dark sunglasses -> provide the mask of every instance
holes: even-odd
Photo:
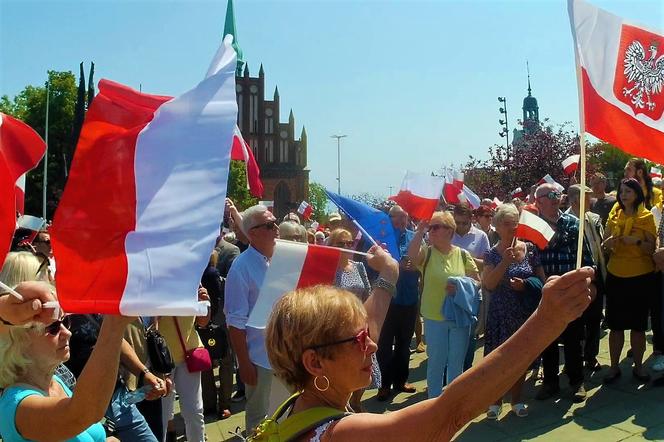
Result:
[[[547,198],[550,200],[558,200],[560,199],[562,195],[560,192],[551,191],[546,194],[539,197],[537,198]]]
[[[448,230],[452,228],[451,227],[446,225],[440,224],[434,224],[429,226],[429,231],[434,231],[434,232],[440,229]]]
[[[368,328],[362,330],[355,336],[337,341],[329,343],[312,346],[308,348],[313,350],[326,347],[352,342],[354,342],[358,344],[361,351],[365,353],[368,349],[368,344],[367,339],[370,338],[370,334]]]
[[[65,329],[70,330],[71,326],[71,319],[69,315],[67,315],[62,318],[45,327],[45,332],[51,336],[55,336],[59,333],[61,324]]]
[[[36,239],[32,242],[35,243],[42,243],[50,246],[51,245],[51,241],[49,240],[40,240]]]
[[[277,224],[275,220],[271,221],[269,221],[265,223],[257,225],[252,227],[251,230],[259,228],[264,228],[267,230],[273,230]]]
[[[340,241],[336,242],[335,246],[338,247],[352,247],[354,243],[353,239],[348,241]]]

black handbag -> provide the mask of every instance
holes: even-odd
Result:
[[[162,374],[169,374],[174,370],[175,366],[172,357],[165,340],[158,330],[153,327],[148,327],[145,332],[147,352],[151,365],[152,371]]]
[[[204,328],[196,327],[203,344],[208,351],[212,360],[217,360],[222,359],[228,355],[228,339],[225,327],[213,324],[210,324]]]

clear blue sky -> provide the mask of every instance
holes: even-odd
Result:
[[[469,155],[486,159],[488,146],[501,142],[497,96],[507,96],[510,132],[521,115],[521,102],[526,93],[526,59],[530,64],[532,87],[540,106],[540,116],[557,123],[569,121],[578,126],[577,94],[570,29],[565,0],[479,1],[263,1],[235,0],[238,37],[253,76],[262,62],[265,68],[267,92],[279,87],[283,115],[294,109],[298,134],[304,124],[308,132],[310,178],[332,189],[336,189],[336,144],[330,134],[348,134],[342,142],[342,193],[369,192],[387,196],[390,186],[397,188],[406,169],[428,173],[444,165],[465,163]],[[227,0],[209,1],[58,1],[0,0],[0,94],[16,95],[26,84],[44,84],[47,69],[77,71],[79,61],[96,62],[96,80],[107,78],[138,88],[140,82],[145,92],[174,95],[183,92],[200,81],[221,39]],[[623,17],[656,29],[664,29],[664,0],[597,0],[595,4]]]

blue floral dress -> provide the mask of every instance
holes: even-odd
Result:
[[[519,292],[512,289],[510,285],[510,278],[518,278],[525,279],[535,276],[535,268],[541,266],[540,260],[536,247],[530,243],[526,243],[526,257],[520,262],[512,263],[506,270],[500,283],[491,293],[488,309],[485,334],[484,356],[485,356],[502,344],[520,328],[534,311],[534,303],[525,301],[524,296],[529,296],[524,292]],[[495,267],[502,261],[502,256],[495,245],[485,255],[484,260],[485,264]]]

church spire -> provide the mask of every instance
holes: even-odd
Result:
[[[529,64],[527,60],[527,70],[528,88],[528,96],[532,96],[531,93],[530,75],[529,72]]]
[[[237,34],[236,30],[234,13],[233,0],[228,0],[226,15],[223,34],[224,37],[229,34],[233,36],[233,41],[232,45],[237,55],[236,76],[242,76],[242,69],[245,62],[242,50],[239,45],[237,38]]]

